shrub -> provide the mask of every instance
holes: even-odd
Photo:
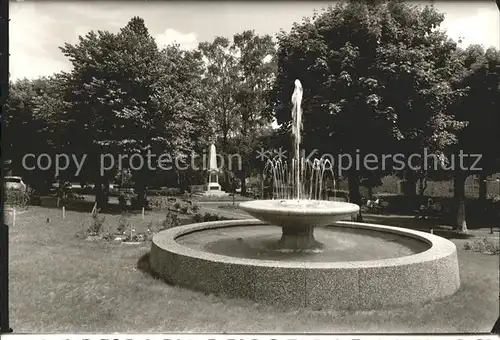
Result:
[[[180,225],[180,221],[177,215],[169,211],[168,211],[164,220],[162,221],[160,230],[164,230],[179,226]]]
[[[37,190],[29,186],[28,185],[26,196],[27,194],[28,204],[31,205],[41,205],[41,199],[40,195]]]
[[[484,240],[486,252],[496,255],[500,254],[500,244],[497,242],[491,242],[489,241],[485,238]]]
[[[102,237],[103,240],[108,241],[108,242],[113,240],[113,235],[111,233],[107,232],[103,234]]]
[[[135,234],[133,234],[131,235],[124,240],[124,241],[133,242],[140,242],[141,240],[141,235]]]
[[[25,210],[30,202],[33,190],[28,188],[26,190],[22,190],[6,189],[4,198],[5,206],[8,206],[21,210]]]
[[[199,223],[199,222],[203,222],[203,215],[199,213],[196,213],[193,217],[194,222]]]
[[[206,213],[203,215],[198,213],[194,215],[193,218],[195,222],[204,222],[215,221],[230,220],[232,219],[221,216],[217,214]]]
[[[87,231],[87,235],[90,236],[97,236],[102,235],[103,231],[104,221],[105,223],[105,217],[100,218],[98,213],[99,209],[92,214],[92,221],[90,226]]]
[[[148,232],[152,232],[154,229],[154,225],[152,221],[151,220],[148,224],[147,232],[148,230]]]
[[[495,255],[496,255],[500,254],[500,247],[498,242],[494,242],[487,239],[488,238],[482,238],[484,239],[475,240],[472,242],[466,242],[463,246],[465,250],[470,250],[475,252],[484,253]]]
[[[207,213],[205,215],[206,217],[204,218],[208,221],[216,221],[229,220],[228,218],[221,216],[217,214],[213,214]]]
[[[217,221],[219,220],[219,216],[218,214],[206,213],[205,214],[203,218],[204,221],[206,222],[213,221]]]
[[[193,214],[197,214],[200,210],[200,206],[195,202],[192,202],[191,207],[191,211]]]
[[[176,188],[160,187],[162,188],[156,189],[151,189],[147,190],[147,194],[153,196],[172,196],[179,195],[180,193],[180,189]]]
[[[88,236],[88,232],[89,228],[88,229],[87,225],[89,221],[90,220],[86,219],[82,221],[78,230],[76,234],[76,237],[79,239],[84,239]]]
[[[125,193],[121,193],[118,197],[119,206],[124,209],[127,207],[128,201],[129,203],[132,197],[130,194]]]
[[[179,212],[183,214],[195,214],[199,212],[200,208],[198,204],[197,203],[190,200],[184,201],[178,200],[174,198],[169,197],[168,199],[167,197],[168,207],[172,207],[172,210]]]
[[[130,226],[130,224],[128,220],[128,215],[124,214],[122,214],[119,219],[118,222],[117,233],[121,235],[125,234],[129,228]]]
[[[149,223],[146,232],[143,234],[142,235],[143,240],[146,241],[151,241],[153,237],[156,233],[162,229],[163,228],[158,228],[152,221],[150,222]]]
[[[179,212],[183,214],[195,214],[199,212],[200,208],[198,204],[197,203],[190,200],[186,201],[181,201],[176,199],[168,198],[168,201],[173,203],[168,204],[174,209],[172,210]]]
[[[153,210],[158,211],[166,209],[170,206],[169,197],[163,196],[156,196],[149,199],[148,202],[149,207]]]
[[[122,242],[142,242],[146,240],[146,235],[144,234],[134,234],[129,233],[123,236],[125,237],[122,238]]]
[[[219,209],[238,209],[238,204],[223,204],[218,206]]]
[[[154,235],[157,231],[157,227],[156,229],[152,221],[150,221],[148,225],[147,229],[145,233],[145,236],[147,240],[151,240]]]

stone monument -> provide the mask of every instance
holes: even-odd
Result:
[[[208,161],[208,182],[205,188],[204,192],[201,193],[205,196],[226,196],[229,194],[221,190],[221,186],[218,182],[218,178],[219,170],[217,165],[216,152],[216,148],[214,144],[211,144],[209,148]]]

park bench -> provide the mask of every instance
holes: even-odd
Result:
[[[384,200],[379,200],[378,204],[377,201],[368,200],[366,206],[367,204],[368,212],[371,213],[375,213],[377,214],[386,212],[388,207],[389,207],[389,202],[388,202]]]
[[[443,217],[444,210],[443,206],[440,202],[436,202],[431,205],[421,205],[419,209],[415,210],[416,218],[419,219],[435,218],[439,218]]]

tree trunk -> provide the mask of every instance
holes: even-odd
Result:
[[[405,178],[403,182],[402,180],[402,191],[403,195],[408,196],[417,196],[416,187],[417,181],[417,177],[414,170],[408,170],[405,175]]]
[[[225,170],[224,173],[224,185],[223,190],[226,191],[230,191],[231,186],[230,184],[231,182],[230,177],[229,170]]]
[[[135,183],[134,188],[136,191],[135,204],[132,204],[135,209],[146,208],[147,206],[147,187],[146,183],[147,179],[147,173],[137,173],[134,182]],[[177,178],[177,183],[180,187],[180,179],[178,175]]]
[[[360,186],[359,175],[357,171],[355,170],[350,170],[347,177],[348,179],[348,183],[350,202],[359,205],[361,208],[362,202],[362,200],[360,192]],[[359,213],[354,220],[358,222],[362,222],[363,221],[361,211],[360,209]]]
[[[137,205],[139,205],[135,208],[146,208],[147,206],[147,188],[145,184],[141,184],[138,186],[137,199]]]
[[[245,196],[247,192],[246,181],[246,170],[244,169],[242,169],[240,173],[240,178],[239,176],[241,183],[241,195],[244,196]]]
[[[487,196],[487,175],[483,172],[482,171],[479,175],[479,200],[481,205],[486,206]]]
[[[189,185],[187,177],[187,173],[185,171],[181,173],[178,173],[178,181],[180,193],[183,194],[187,192],[188,190]],[[146,199],[147,201],[147,196]]]
[[[98,208],[103,208],[105,205],[105,198],[103,184],[104,184],[103,177],[99,175],[96,181],[94,191],[95,189],[95,204],[96,202]]]
[[[368,183],[367,187],[368,193],[368,199],[371,200],[373,199],[373,187],[371,183]]]
[[[425,176],[418,178],[419,187],[419,191],[418,193],[422,201],[425,193],[425,191],[427,187],[427,179]]]
[[[456,212],[455,229],[460,231],[464,233],[468,233],[466,220],[465,197],[465,182],[467,174],[457,169],[454,179],[454,198],[456,206]]]
[[[59,179],[58,182],[58,197],[59,199],[63,199],[64,195],[65,188],[64,187],[64,183],[65,185],[64,181],[63,181]]]
[[[105,179],[104,181],[103,196],[103,200],[105,205],[107,205],[109,202],[109,193],[110,181],[109,179]]]
[[[145,209],[148,205],[147,194],[147,186],[145,185],[144,184],[143,189],[142,194],[143,192],[142,199],[142,205]]]

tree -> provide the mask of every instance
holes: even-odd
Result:
[[[205,100],[204,102],[209,114],[206,118],[208,125],[208,129],[214,142],[216,137],[221,138],[221,143],[220,147],[223,152],[228,152],[229,146],[229,138],[233,134],[237,124],[236,106],[235,95],[237,91],[238,83],[237,57],[233,49],[231,49],[231,43],[227,38],[221,37],[216,37],[213,42],[203,42],[199,44],[199,49],[205,62],[205,68],[202,82],[205,86]]]
[[[236,138],[237,144],[236,152],[241,156],[242,162],[241,167],[237,172],[242,185],[241,190],[242,194],[246,194],[246,180],[248,173],[251,169],[252,162],[255,158],[255,149],[259,142],[260,137],[265,135],[270,128],[271,116],[267,114],[270,101],[269,99],[275,75],[275,62],[274,58],[275,50],[275,45],[272,39],[269,35],[261,36],[256,35],[253,31],[244,31],[243,33],[234,35],[234,46],[240,56],[239,61],[239,75],[241,80],[236,99],[240,121],[239,132]]]
[[[127,25],[116,34],[104,31],[90,32],[75,45],[66,44],[61,49],[73,64],[73,70],[66,75],[69,86],[65,98],[70,104],[67,117],[71,122],[72,145],[74,150],[88,154],[94,166],[92,170],[96,184],[96,200],[98,205],[107,203],[106,192],[109,181],[116,175],[116,166],[103,174],[98,171],[100,167],[100,156],[110,152],[116,161],[119,154],[127,154],[138,153],[144,157],[149,149],[154,155],[167,152],[174,156],[191,151],[190,136],[193,130],[190,118],[192,111],[185,108],[189,105],[197,106],[198,103],[185,100],[186,90],[179,89],[180,85],[174,71],[178,68],[175,62],[182,54],[170,49],[165,52],[160,51],[141,18],[133,17]],[[138,191],[138,204],[144,206],[146,202],[146,191],[149,167],[145,165],[133,173]]]
[[[408,156],[416,152],[421,153],[425,146],[438,150],[453,142],[454,131],[462,126],[447,110],[449,104],[461,92],[450,87],[448,82],[457,65],[450,65],[456,45],[437,29],[444,17],[431,7],[422,8],[406,4],[400,1],[377,1],[367,2],[349,1],[340,3],[309,19],[304,19],[303,24],[295,24],[290,33],[281,32],[279,39],[278,66],[279,70],[275,87],[274,101],[279,123],[289,121],[290,99],[294,79],[298,77],[304,84],[304,139],[312,147],[324,150],[335,153],[359,154],[361,160],[370,153],[379,155],[401,153]],[[361,204],[359,189],[360,177],[370,171],[363,163],[347,171],[351,201]],[[392,172],[389,163],[385,172]]]
[[[32,170],[26,169],[22,163],[24,155],[32,154],[36,157],[42,154],[48,154],[53,160],[56,153],[62,151],[63,144],[60,138],[64,123],[61,118],[61,114],[64,104],[61,95],[64,84],[58,74],[52,77],[44,77],[32,80],[22,79],[10,83],[10,94],[6,102],[4,114],[4,140],[8,143],[4,144],[4,157],[12,160],[12,171],[23,176],[25,180],[37,190],[43,192],[48,190],[54,178],[54,167],[52,166],[47,170],[42,170],[37,167]],[[26,159],[28,167],[33,167],[35,160],[31,158]]]
[[[234,36],[231,42],[228,38],[218,37],[212,42],[200,43],[199,48],[205,61],[206,65],[203,81],[206,90],[205,105],[211,116],[207,117],[214,137],[213,142],[217,139],[220,143],[220,149],[226,157],[232,153],[238,153],[243,161],[241,169],[236,169],[242,183],[242,194],[246,192],[245,179],[252,163],[253,153],[258,142],[258,138],[269,123],[271,118],[267,113],[268,96],[275,70],[275,66],[273,57],[275,53],[275,45],[270,36],[260,36],[251,31],[245,31]],[[229,172],[225,171],[225,182],[229,183]]]
[[[165,58],[166,72],[169,76],[168,83],[168,92],[170,96],[168,109],[174,117],[170,120],[168,129],[171,143],[164,151],[188,158],[193,153],[199,154],[208,144],[210,129],[207,129],[206,121],[207,113],[203,102],[205,93],[202,81],[203,67],[202,54],[198,51],[185,51],[180,49],[179,45],[168,45],[161,51]],[[174,169],[178,183],[183,191],[186,190],[194,171],[189,165],[186,170]],[[155,173],[161,177],[166,176],[162,170]]]
[[[219,152],[227,159],[230,152],[230,140],[236,133],[236,129],[239,123],[237,112],[237,104],[235,98],[239,83],[238,73],[237,56],[228,38],[223,37],[217,37],[211,42],[203,42],[199,44],[199,49],[205,62],[205,68],[202,81],[205,88],[204,104],[207,110],[205,127],[208,134],[206,149],[210,143],[217,143]],[[224,171],[224,187],[229,182],[230,174],[228,171]]]
[[[475,164],[475,157],[464,158],[463,163],[464,170],[456,164],[456,169],[454,173],[454,194],[457,207],[456,219],[455,223],[456,227],[466,231],[465,198],[465,179],[472,174],[479,175],[481,204],[486,208],[486,177],[500,170],[500,150],[495,146],[500,144],[500,135],[498,131],[500,124],[500,89],[499,85],[500,73],[500,51],[493,48],[485,50],[481,45],[472,45],[458,54],[464,67],[462,72],[456,80],[456,86],[469,88],[466,95],[454,104],[457,117],[468,122],[467,126],[459,135],[459,142],[451,152],[455,154],[461,153],[465,154],[482,155],[479,163]]]

